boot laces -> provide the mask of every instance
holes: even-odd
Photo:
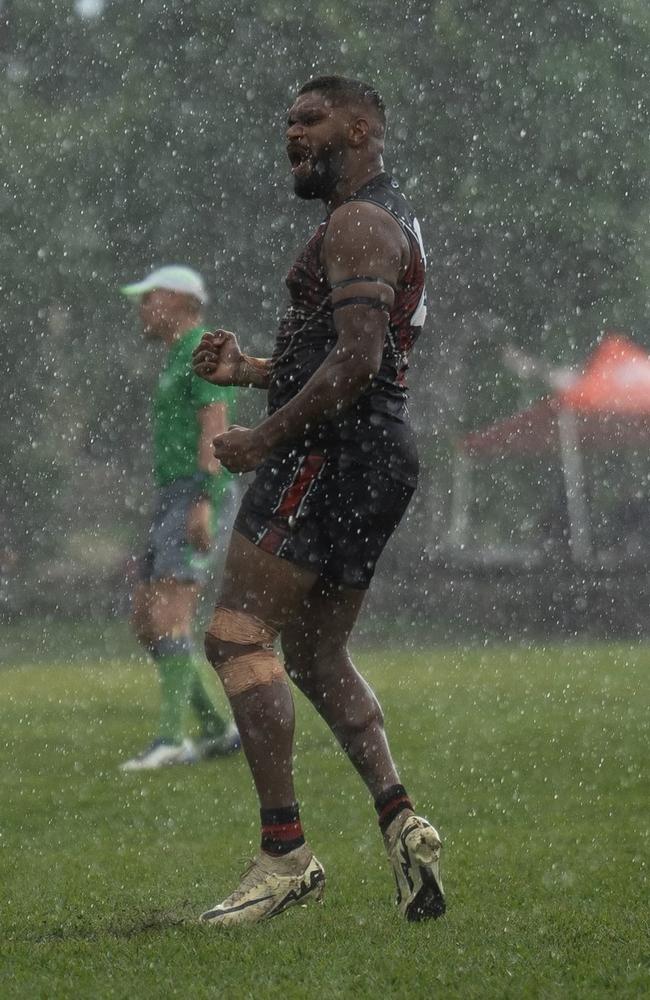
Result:
[[[261,882],[263,877],[272,873],[266,871],[258,856],[246,861],[246,866],[242,872],[240,877],[240,881],[237,887],[227,898],[224,902],[229,903],[236,903]]]

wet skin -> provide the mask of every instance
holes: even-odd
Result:
[[[353,665],[346,647],[366,592],[332,584],[309,571],[264,552],[235,531],[228,553],[219,605],[252,614],[279,631],[287,671],[329,725],[374,797],[400,781],[385,738],[381,709],[373,693]],[[333,106],[322,94],[310,93],[298,97],[289,112],[286,139],[297,195],[307,198],[321,197],[331,215],[321,257],[330,285],[363,275],[378,281],[354,283],[354,295],[375,297],[390,310],[395,288],[409,263],[410,247],[400,227],[383,209],[365,202],[342,204],[346,198],[382,170],[380,135],[372,115],[366,108]],[[238,472],[253,470],[277,445],[299,438],[308,426],[327,418],[354,402],[379,369],[387,330],[387,311],[356,304],[337,309],[334,313],[338,344],[296,397],[253,429],[234,427],[214,440],[215,456],[230,470]],[[262,807],[277,807],[295,802],[292,768],[294,713],[290,687],[283,681],[251,689],[230,699]],[[220,330],[204,338],[194,357],[194,373],[218,384],[269,385],[260,360],[258,381],[240,381],[247,362],[233,334]],[[208,634],[205,651],[215,668],[244,649]],[[348,285],[332,292],[333,303],[350,296]]]

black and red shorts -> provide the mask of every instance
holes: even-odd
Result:
[[[319,451],[303,454],[293,451],[287,454],[273,455],[257,469],[255,478],[243,498],[234,528],[264,551],[306,568],[335,583],[356,589],[366,589],[370,584],[378,558],[405,511],[414,491],[413,487],[388,476],[386,471],[347,460],[342,456]]]

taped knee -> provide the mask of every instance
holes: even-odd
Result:
[[[205,643],[206,653],[218,672],[226,693],[229,698],[256,687],[279,681],[286,681],[286,674],[273,649],[273,643],[278,634],[276,630],[251,614],[218,606],[207,630]]]

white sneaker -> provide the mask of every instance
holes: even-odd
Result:
[[[205,737],[198,741],[197,751],[202,759],[208,759],[232,755],[241,749],[241,741],[237,727],[234,722],[230,722],[221,736],[213,738],[211,737]]]
[[[325,873],[322,866],[313,855],[309,847],[305,844],[286,855],[279,857],[273,857],[263,852],[256,856],[243,874],[240,884],[230,896],[201,915],[200,922],[224,926],[258,922],[275,916],[290,906],[311,899],[321,901],[324,890]]]
[[[442,844],[438,833],[428,821],[418,817],[409,811],[403,810],[395,818],[386,831],[385,838],[386,849],[393,868],[397,887],[397,904],[408,922],[441,917],[446,909],[442,883],[440,878],[439,859]]]
[[[167,766],[178,764],[189,764],[196,763],[199,758],[194,745],[190,739],[184,739],[181,744],[175,744],[159,739],[144,751],[138,755],[120,764],[120,770],[128,771],[156,769]]]

